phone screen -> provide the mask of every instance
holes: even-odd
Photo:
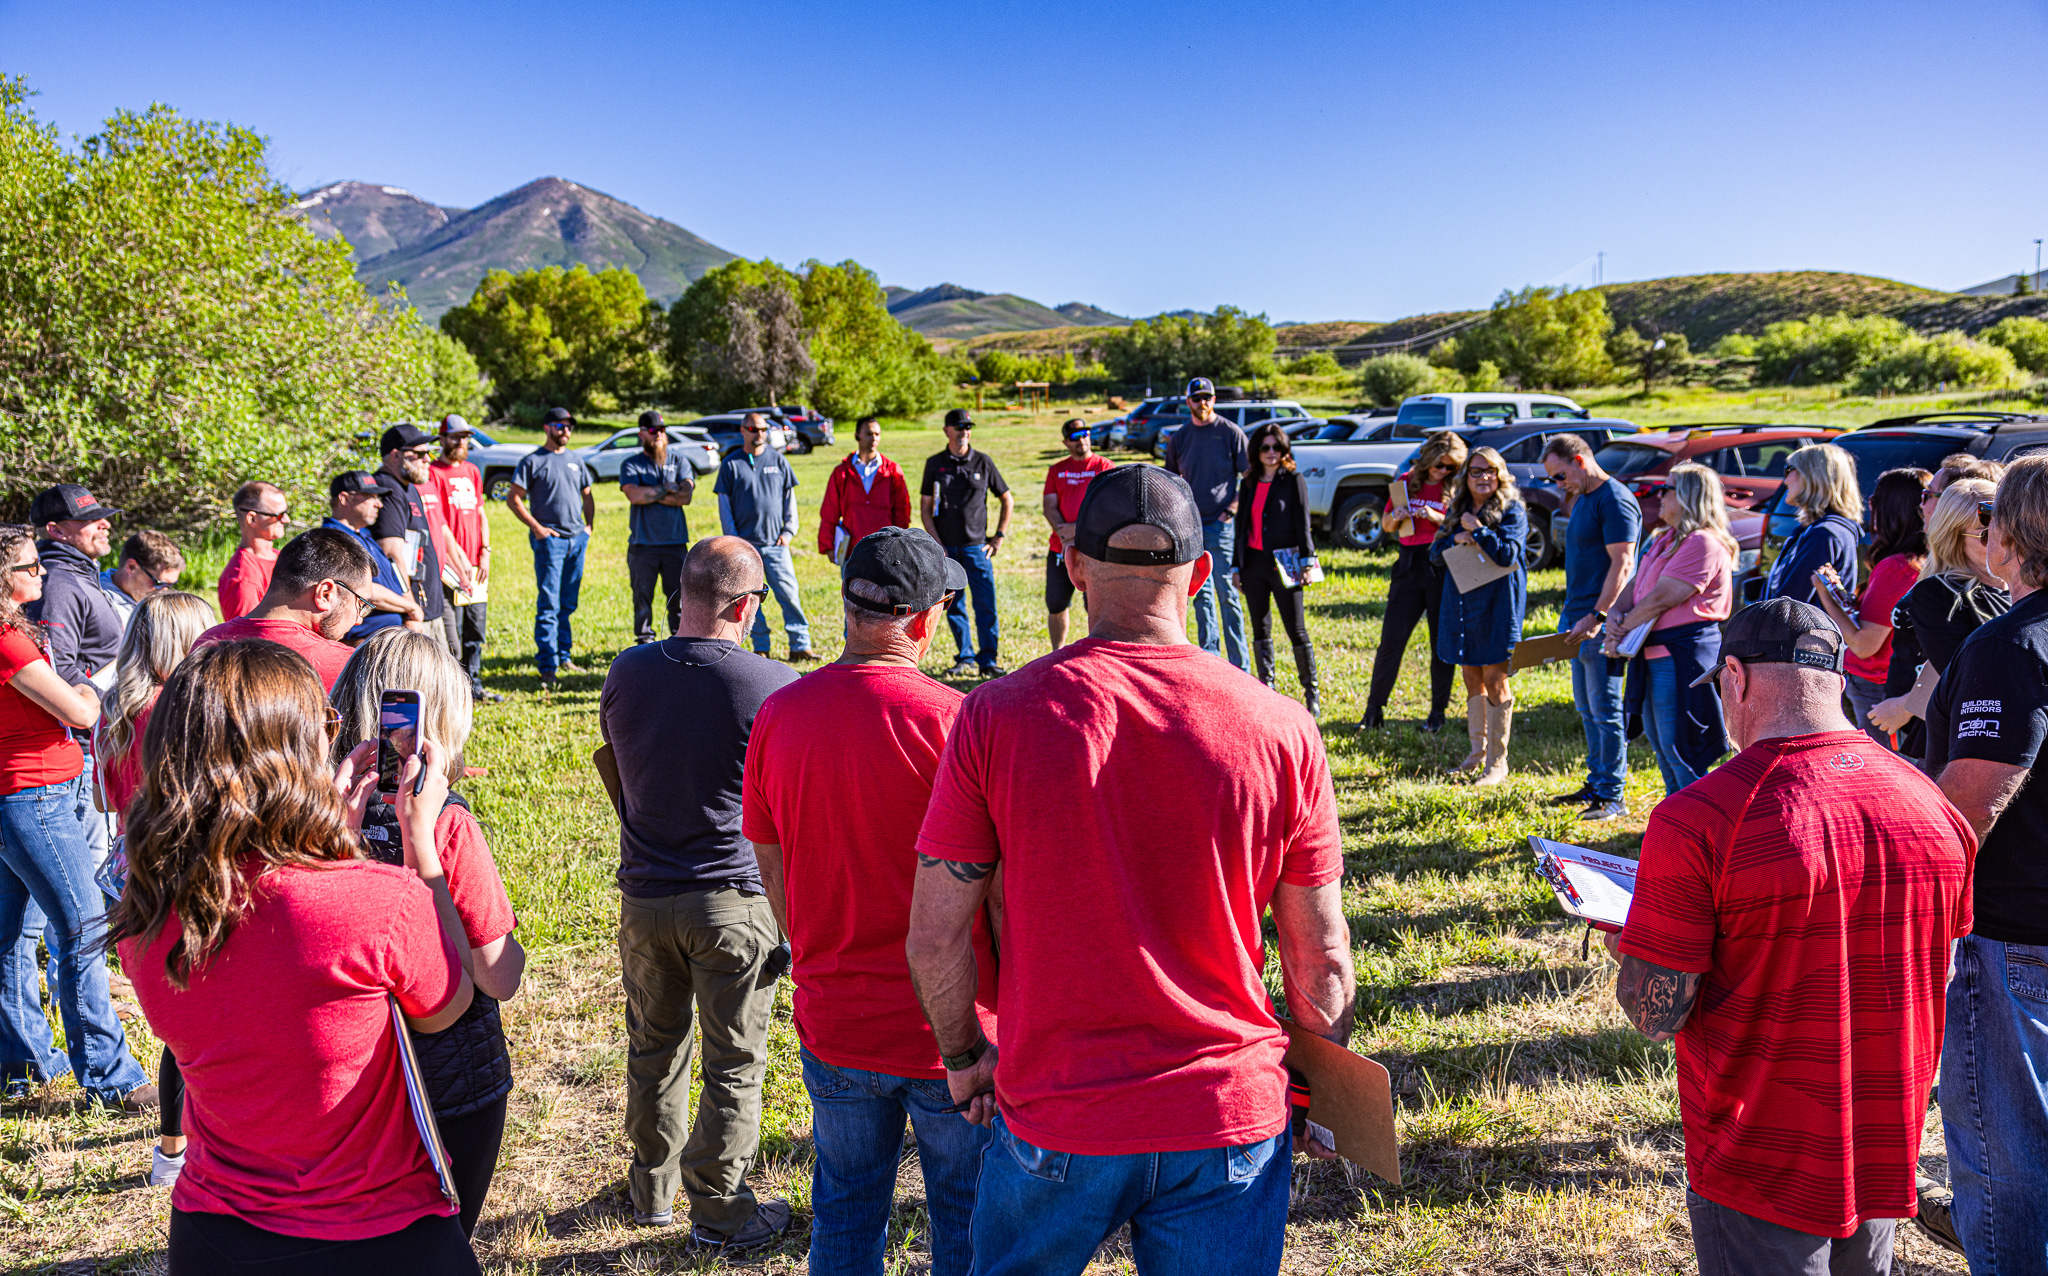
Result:
[[[390,690],[382,694],[379,713],[378,788],[380,792],[395,794],[398,790],[404,759],[417,751],[420,708],[419,693],[408,690]]]

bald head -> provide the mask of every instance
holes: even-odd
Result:
[[[762,587],[766,577],[759,552],[746,540],[729,535],[702,539],[688,551],[683,567],[680,592],[683,629],[692,631],[693,636],[704,636],[707,627],[740,597]]]

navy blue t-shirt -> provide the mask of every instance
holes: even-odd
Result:
[[[1618,543],[1636,544],[1641,526],[1641,512],[1635,497],[1618,481],[1610,477],[1599,487],[1578,497],[1568,520],[1564,550],[1566,590],[1559,620],[1559,631],[1567,630],[1595,610],[1611,561],[1605,546]]]
[[[629,506],[629,545],[684,545],[690,540],[685,508],[658,503]],[[620,485],[656,488],[667,486],[675,491],[694,487],[694,472],[686,460],[676,453],[670,453],[660,465],[642,451],[630,457],[620,466]]]

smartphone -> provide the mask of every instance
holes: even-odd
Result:
[[[379,713],[378,788],[380,793],[395,795],[398,791],[404,759],[419,752],[420,694],[412,690],[386,690],[381,696]]]

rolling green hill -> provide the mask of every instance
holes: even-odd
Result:
[[[989,294],[946,283],[915,292],[897,287],[887,289],[889,312],[906,326],[931,338],[961,340],[999,332],[1029,331],[1072,326],[1122,325],[1127,320],[1083,303],[1070,302],[1055,309],[1010,293]]]

